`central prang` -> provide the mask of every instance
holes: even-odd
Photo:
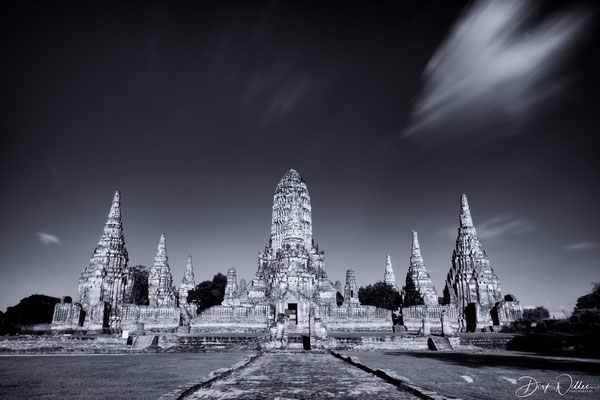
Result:
[[[300,331],[308,327],[311,307],[320,306],[337,306],[336,299],[337,290],[332,282],[328,280],[324,269],[325,263],[324,253],[313,241],[310,197],[305,181],[295,170],[291,169],[283,177],[276,188],[273,200],[271,234],[270,239],[264,250],[259,252],[256,276],[247,286],[237,287],[235,269],[228,272],[228,281],[223,306],[240,306],[273,305],[277,314],[287,314]],[[352,296],[357,297],[356,291]]]

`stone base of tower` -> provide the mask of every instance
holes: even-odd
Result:
[[[502,301],[497,303],[492,307],[484,307],[477,303],[471,303],[461,311],[457,305],[431,306],[426,305],[406,307],[402,308],[402,323],[406,328],[408,332],[416,333],[423,330],[424,322],[429,328],[431,332],[442,332],[442,313],[444,316],[444,321],[449,331],[458,332],[472,332],[499,331],[502,327],[522,318],[522,310],[519,301]]]
[[[177,307],[155,307],[126,304],[118,307],[118,313],[120,320],[120,326],[121,330],[127,330],[131,332],[139,331],[142,325],[145,332],[176,332],[180,324],[180,309]]]
[[[281,315],[285,322],[285,330],[287,334],[316,335],[321,335],[325,332],[393,332],[392,311],[372,306],[355,305],[338,307],[329,305],[313,306],[310,310],[298,303],[287,303],[283,305],[227,306],[214,306],[204,311],[190,321],[191,333],[246,333],[269,332],[270,328],[276,324],[276,315]]]
[[[448,327],[455,332],[461,331],[461,325],[459,321],[459,310],[455,305],[435,306],[421,305],[417,306],[403,307],[401,313],[402,325],[406,327],[407,331],[411,333],[423,332],[424,323],[431,332],[442,333],[442,315],[444,315],[444,319]]]
[[[76,303],[66,303],[62,302],[55,305],[53,320],[51,326],[51,331],[65,331],[74,330],[83,331],[91,333],[101,333],[111,328],[111,305],[107,302],[101,302],[91,305]]]
[[[243,306],[229,306],[222,305],[209,308],[190,320],[190,329],[191,333],[265,333],[269,331],[270,322],[275,319],[273,308],[268,305],[258,305],[249,307]]]

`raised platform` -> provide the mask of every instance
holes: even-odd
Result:
[[[0,337],[0,353],[128,353],[136,350],[127,345],[127,340],[118,335],[110,334],[84,335],[27,335],[7,337]],[[244,333],[223,332],[219,333],[168,333],[144,335],[158,337],[157,344],[142,351],[169,352],[253,351],[268,348],[269,335],[265,333]],[[311,337],[311,348],[316,349],[353,350],[360,351],[382,350],[403,351],[421,351],[428,350],[428,340],[430,336],[423,336],[406,333],[360,332],[333,332],[325,339],[321,340]],[[477,334],[462,334],[449,338],[453,348],[462,349],[481,349],[504,350],[520,335],[491,333],[479,333]],[[304,333],[288,333],[288,347],[302,349]]]

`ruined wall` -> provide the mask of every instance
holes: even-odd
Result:
[[[250,307],[234,306],[221,306],[212,307],[202,312],[190,321],[190,329],[192,333],[201,332],[265,332],[268,330],[269,322],[274,320],[274,315],[269,305],[258,305]]]
[[[385,331],[392,332],[392,311],[373,306],[355,305],[338,307],[327,305],[325,306],[320,306],[316,308],[317,314],[328,331],[350,331],[354,332],[367,331]]]
[[[422,327],[422,322],[425,317],[430,324],[431,330],[434,331],[441,332],[442,329],[441,322],[442,313],[445,312],[445,317],[449,322],[450,327],[456,331],[460,330],[459,319],[459,310],[455,305],[435,306],[419,305],[421,306],[402,307],[402,314],[403,324],[407,329],[408,332],[415,333],[419,331]]]
[[[134,305],[129,304],[127,305],[121,305],[118,309],[119,325],[122,330],[128,330],[132,332],[138,332],[142,326],[145,331],[175,331],[179,325],[180,319],[180,309],[177,307],[158,307]]]

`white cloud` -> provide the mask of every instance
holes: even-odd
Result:
[[[268,121],[278,116],[285,115],[291,111],[305,94],[308,91],[309,81],[307,77],[303,76],[304,77],[295,78],[290,80],[282,87],[271,101],[263,117],[263,121]]]
[[[597,242],[587,242],[583,241],[585,242],[580,242],[567,245],[564,246],[563,249],[569,251],[585,251],[593,249],[599,246]]]
[[[517,235],[529,232],[538,228],[537,226],[529,220],[525,218],[515,218],[508,215],[499,215],[484,220],[478,223],[476,220],[474,223],[478,235],[481,239],[488,240],[496,239],[508,235]],[[438,235],[447,237],[456,238],[458,231],[458,222],[456,226],[446,228],[438,231]]]
[[[554,15],[541,22],[535,22],[533,2],[526,0],[495,0],[477,2],[462,15],[449,35],[430,60],[424,73],[424,85],[411,112],[411,123],[402,136],[425,137],[439,139],[485,131],[487,136],[500,132],[504,135],[516,132],[519,126],[532,115],[542,111],[548,102],[567,87],[568,79],[563,72],[559,74],[558,68],[568,56],[573,44],[583,30],[586,21],[585,10],[573,10]]]
[[[522,234],[533,230],[537,228],[535,225],[525,218],[512,218],[508,216],[499,215],[485,220],[476,226],[479,237],[486,239],[491,239],[503,236],[509,234]]]
[[[41,242],[46,245],[60,245],[61,243],[61,239],[56,236],[52,234],[43,232],[37,232],[36,234]]]

